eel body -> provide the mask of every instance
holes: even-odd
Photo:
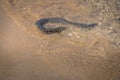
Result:
[[[41,31],[46,34],[58,33],[66,29],[66,27],[62,27],[52,28],[46,28],[44,25],[48,23],[57,23],[68,24],[80,27],[85,28],[93,28],[99,24],[95,23],[89,24],[78,23],[66,20],[67,19],[57,17],[55,18],[43,18],[37,21],[36,24]]]

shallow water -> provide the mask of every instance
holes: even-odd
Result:
[[[19,80],[19,79],[26,80],[34,80],[32,79],[38,80],[42,79],[43,80],[49,79],[54,80],[81,80],[119,80],[120,68],[119,70],[120,64],[120,47],[119,43],[120,39],[119,34],[119,24],[113,21],[112,23],[108,22],[115,17],[120,17],[118,16],[112,16],[118,12],[114,13],[114,7],[111,9],[111,3],[113,3],[113,6],[115,2],[107,3],[103,0],[99,1],[95,0],[90,1],[74,0],[62,0],[58,1],[54,0],[35,0],[37,1],[31,0],[7,0],[3,2],[3,7],[6,11],[4,15],[10,16],[10,21],[7,17],[4,21],[9,20],[6,22],[10,23],[1,31],[3,32],[1,46],[2,53],[1,55],[5,58],[0,58],[3,60],[2,64],[2,71],[4,74],[1,73],[2,79]],[[95,28],[90,30],[89,29],[77,28],[71,25],[55,24],[47,24],[48,27],[54,26],[58,27],[59,26],[64,26],[68,28],[60,34],[56,34],[48,35],[44,34],[39,30],[35,24],[36,21],[45,17],[45,18],[54,17],[61,17],[71,21],[85,23],[96,23],[100,24]],[[107,9],[112,11],[110,15],[106,10]],[[1,12],[1,16],[3,16],[3,12]],[[5,16],[1,18],[4,19]],[[6,59],[8,57],[11,59]],[[102,7],[105,6],[105,9]]]

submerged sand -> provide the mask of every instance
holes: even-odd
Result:
[[[1,1],[2,5],[2,10],[0,14],[2,17],[1,23],[3,23],[1,30],[2,34],[0,35],[2,39],[0,43],[1,44],[1,64],[0,68],[3,72],[0,72],[1,80],[58,80],[119,80],[120,78],[120,29],[120,25],[119,21],[120,13],[120,5],[119,7],[120,1],[118,0],[111,0],[108,2],[104,0],[84,0],[86,1],[78,0],[22,0],[4,0],[6,1]],[[96,23],[100,24],[97,27],[90,30],[89,29],[77,28],[75,26],[59,24],[49,24],[55,26],[64,26],[68,28],[60,34],[56,34],[48,35],[44,34],[39,30],[35,24],[36,21],[42,18],[47,18],[49,17],[61,17],[71,21],[85,23]],[[50,27],[49,25],[46,26]]]

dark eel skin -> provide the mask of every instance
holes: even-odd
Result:
[[[54,17],[56,18],[43,18],[37,21],[36,24],[41,31],[46,34],[58,33],[66,29],[65,27],[49,28],[47,28],[43,25],[48,23],[50,22],[52,23],[56,23],[69,24],[74,25],[79,27],[86,28],[93,28],[98,25],[97,23],[87,24],[78,23],[69,21],[65,19],[58,17]]]

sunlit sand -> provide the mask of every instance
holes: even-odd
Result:
[[[116,20],[120,17],[118,14],[120,12],[117,5],[120,1],[119,0],[113,1],[115,0],[110,0],[110,2],[101,1],[93,0],[84,0],[86,1],[78,0],[0,0],[0,7],[1,8],[0,15],[0,33],[1,31],[0,38],[1,38],[0,43],[0,80],[119,80],[120,78],[120,30],[119,32],[120,26],[119,21]],[[45,34],[35,25],[36,21],[42,18],[51,18],[53,17],[61,17],[71,21],[85,23],[98,23],[97,27],[89,30],[89,29],[78,28],[72,25],[54,24],[47,24],[46,27],[57,26],[55,27],[63,26],[68,28],[59,34]]]

